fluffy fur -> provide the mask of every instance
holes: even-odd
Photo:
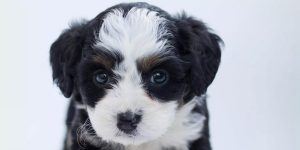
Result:
[[[210,31],[203,23],[185,15],[172,16],[159,8],[145,3],[125,3],[108,8],[93,19],[74,24],[60,35],[58,39],[52,44],[50,52],[50,61],[52,66],[54,82],[58,85],[65,97],[71,98],[67,121],[67,133],[64,150],[77,150],[81,149],[96,150],[210,150],[208,123],[208,114],[205,94],[207,88],[214,78],[220,62],[221,53],[219,44],[221,40],[218,36]],[[132,118],[129,120],[119,119],[125,115]]]

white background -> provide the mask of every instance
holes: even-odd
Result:
[[[188,0],[174,1],[160,0],[148,1],[174,14],[182,10],[204,21],[218,33],[224,40],[225,44],[220,69],[215,80],[208,90],[209,96],[208,104],[211,115],[211,122],[212,144],[215,150],[300,150],[300,144],[300,18],[299,0],[200,0],[196,1]],[[53,0],[45,2],[28,0],[24,1],[6,1],[0,0],[0,118],[0,150],[56,150],[61,149],[65,131],[64,122],[68,100],[64,98],[58,89],[52,84],[49,60],[49,47],[70,21],[82,18],[91,19],[106,8],[120,2],[109,0],[79,1],[71,0],[67,1]]]

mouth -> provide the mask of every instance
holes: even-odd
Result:
[[[123,131],[119,130],[115,135],[117,137],[133,138],[134,138],[138,136],[138,134],[136,130],[135,130],[131,132],[127,133]]]
[[[123,132],[120,130],[115,134],[114,133],[114,138],[113,138],[115,142],[120,143],[126,145],[139,145],[145,143],[147,141],[148,141],[145,137],[140,134],[135,130],[135,131],[131,133],[127,133]]]

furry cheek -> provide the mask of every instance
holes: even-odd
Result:
[[[150,97],[145,96],[146,94],[140,90],[129,90],[132,92],[121,92],[124,94],[116,94],[118,89],[111,89],[105,97],[96,104],[94,108],[88,107],[88,112],[92,125],[96,132],[96,134],[104,140],[119,143],[126,145],[138,145],[155,139],[163,135],[172,124],[174,120],[176,113],[177,107],[177,103],[173,101],[172,102],[162,103],[149,98]],[[127,112],[125,111],[130,111],[135,112],[142,111],[143,113],[141,121],[138,125],[136,131],[132,134],[126,134],[120,131],[117,126],[117,113]]]

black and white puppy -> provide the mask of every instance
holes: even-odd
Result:
[[[52,66],[54,82],[58,85],[65,97],[71,97],[67,120],[67,132],[64,150],[77,150],[81,149],[92,150],[210,150],[208,118],[205,95],[207,88],[213,80],[218,69],[221,55],[220,46],[221,39],[200,21],[184,14],[173,16],[157,7],[144,3],[123,3],[107,9],[91,20],[73,24],[69,29],[65,30],[53,44],[50,51],[50,61]]]

